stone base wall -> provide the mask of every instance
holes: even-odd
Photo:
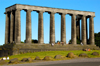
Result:
[[[92,50],[100,50],[100,48],[94,45],[82,45],[84,46],[78,45],[70,45],[72,44],[68,45],[60,45],[56,44],[53,46],[50,45],[52,44],[41,44],[43,45],[39,44],[26,44],[22,43],[24,44],[15,44],[17,45],[13,44],[7,44],[3,45],[2,49],[0,51],[0,57],[10,55],[14,55],[26,53],[36,52],[43,51],[53,51],[66,50],[80,50],[84,49],[89,48]]]

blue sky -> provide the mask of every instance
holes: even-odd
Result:
[[[10,6],[14,4],[23,4],[32,5],[39,6],[52,7],[56,8],[71,9],[75,10],[90,11],[95,12],[95,16],[96,16],[94,19],[94,32],[96,33],[100,32],[100,21],[99,23],[100,15],[100,0],[0,0],[0,45],[3,45],[5,41],[5,18],[6,20],[5,16],[4,11],[5,13],[5,8]],[[50,27],[49,29],[50,25],[50,16],[46,11],[43,15],[44,21],[43,19],[44,23],[44,43],[49,43],[49,35],[50,31],[49,33]],[[32,39],[38,39],[38,13],[37,13],[34,11],[31,12],[32,26]],[[60,34],[61,23],[60,25],[61,21],[61,17],[60,15],[56,13],[55,16],[55,38],[56,42],[58,39],[60,42],[60,37],[61,35],[60,36],[61,32]],[[25,27],[26,25],[26,13],[23,9],[21,12],[21,41],[24,41],[25,39],[26,31],[25,33],[26,29]],[[71,16],[67,15],[66,16],[66,41],[68,42],[71,38]],[[89,26],[89,19],[88,21],[88,28]]]

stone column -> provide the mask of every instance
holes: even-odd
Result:
[[[86,42],[88,39],[88,29],[87,20],[87,16],[86,18]]]
[[[82,18],[82,24],[81,22],[82,26],[82,41],[83,45],[86,45],[87,44],[86,39],[86,16],[83,15]]]
[[[77,15],[73,14],[71,16],[72,23],[71,28],[71,43],[75,45],[77,44],[76,41],[76,16]]]
[[[31,35],[32,37],[31,32],[31,12],[32,11],[28,10],[26,12],[26,43],[31,43],[32,40]]]
[[[50,16],[50,43],[55,43],[55,23],[54,14],[56,13],[52,13],[51,11]]]
[[[20,43],[21,41],[21,35],[20,22],[20,10],[18,8],[15,12],[15,43]]]
[[[66,44],[66,29],[65,16],[67,14],[63,14],[62,12],[61,17],[61,42],[65,42],[63,43]]]
[[[89,39],[90,43],[90,45],[95,45],[94,36],[94,22],[93,18],[95,17],[91,16],[89,20],[90,28],[89,27],[90,32],[89,30],[90,35]]]
[[[43,12],[41,11],[39,11],[39,16],[38,29],[38,43],[43,44],[44,42],[44,37],[43,24]]]
[[[10,13],[8,11],[6,14],[6,21],[5,34],[5,44],[8,44],[9,43],[8,39],[9,41],[9,35],[8,37],[9,33],[9,23],[10,19],[9,19],[10,17]]]
[[[10,27],[10,43],[13,43],[13,28],[14,18],[13,11],[11,11],[11,16]]]
[[[76,31],[77,39],[80,39],[80,19],[78,18],[76,22]]]

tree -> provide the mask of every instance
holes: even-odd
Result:
[[[77,44],[80,44],[81,42],[82,41],[78,38],[80,37],[77,37]]]
[[[99,46],[100,48],[100,32],[94,34],[95,38],[95,42],[96,46]]]
[[[38,43],[38,40],[32,40],[32,43]]]
[[[77,40],[77,44],[80,44],[81,41],[78,37]],[[69,44],[71,44],[71,38],[69,41]]]

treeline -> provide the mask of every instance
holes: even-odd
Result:
[[[94,34],[95,38],[95,42],[96,46],[99,46],[100,48],[100,32]]]

